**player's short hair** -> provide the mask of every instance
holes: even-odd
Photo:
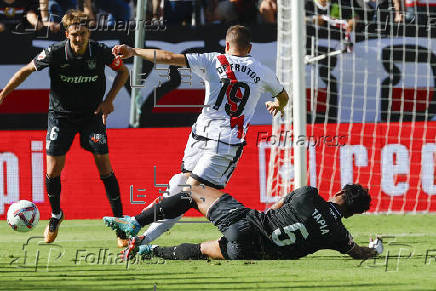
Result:
[[[345,207],[353,214],[363,213],[369,209],[371,201],[371,197],[368,190],[359,184],[348,184],[343,187],[342,191],[344,192]]]
[[[62,19],[62,23],[65,29],[73,25],[78,25],[88,27],[89,18],[87,14],[80,10],[75,9],[71,9],[66,12]]]
[[[251,34],[248,28],[244,26],[239,25],[236,25],[229,27],[226,34],[226,41],[235,45],[239,48],[242,49],[248,48],[250,46],[251,38]]]

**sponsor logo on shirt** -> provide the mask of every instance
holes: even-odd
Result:
[[[88,60],[88,66],[90,70],[92,70],[96,68],[96,61],[94,60]]]
[[[338,217],[337,216],[331,208],[329,208],[330,214],[336,219],[334,220],[338,220]]]
[[[60,79],[64,82],[67,83],[73,83],[77,84],[82,83],[87,83],[96,82],[98,78],[98,75],[92,76],[76,76],[72,77],[69,76],[59,75]]]

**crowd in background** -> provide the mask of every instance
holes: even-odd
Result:
[[[332,26],[341,27],[348,31],[358,31],[371,25],[384,25],[388,19],[391,23],[413,25],[420,27],[431,25],[436,21],[436,0],[305,0],[306,20],[308,23],[320,26]]]
[[[39,29],[45,26],[56,32],[61,28],[59,24],[65,12],[71,9],[82,9],[92,20],[99,22],[102,18],[108,25],[114,25],[120,21],[128,22],[135,19],[137,0],[0,0],[0,31],[12,31],[20,27],[35,27]],[[209,23],[240,23],[248,25],[259,22],[276,23],[277,5],[276,0],[147,0],[147,19],[154,20],[161,20],[167,25],[199,26]]]
[[[436,23],[436,0],[305,0],[307,23],[322,27],[336,27],[350,32],[383,18],[383,14],[389,14],[394,22],[401,23],[424,25],[431,25],[433,21],[433,14]],[[165,25],[170,26],[174,25],[193,26],[205,25],[209,23],[218,23],[251,25],[257,23],[277,23],[277,0],[147,0],[147,19],[163,21]],[[118,21],[127,21],[135,19],[137,0],[0,0],[0,32],[28,26],[39,28],[49,27],[51,31],[59,31],[61,28],[59,24],[65,12],[70,9],[81,9],[93,20],[97,22],[104,16],[105,24],[113,25]],[[289,4],[291,0],[284,2]]]

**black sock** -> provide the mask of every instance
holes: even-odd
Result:
[[[55,214],[61,214],[60,203],[61,183],[60,176],[54,177],[50,177],[46,176],[45,182],[46,188],[48,195],[50,204],[52,209],[52,213]]]
[[[111,173],[111,174],[105,177],[100,177],[102,181],[104,184],[106,191],[106,195],[108,199],[112,209],[113,215],[116,217],[121,217],[123,216],[123,212],[122,205],[120,197],[120,192],[119,185],[117,179],[114,174],[115,173]]]
[[[153,255],[164,259],[173,260],[201,260],[209,258],[201,253],[200,244],[183,243],[177,246],[169,247],[155,247],[153,250]]]
[[[173,196],[163,198],[161,201],[134,217],[141,226],[147,225],[158,220],[175,218],[183,214],[191,208],[198,208],[196,203],[189,194],[182,192]]]

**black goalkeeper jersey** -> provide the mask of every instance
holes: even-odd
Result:
[[[51,82],[50,88],[49,111],[62,114],[92,114],[103,99],[106,89],[105,66],[110,66],[113,70],[117,70],[122,64],[121,59],[115,58],[110,48],[103,44],[90,40],[87,50],[83,56],[77,56],[73,53],[68,40],[55,44],[45,49],[38,55],[33,60],[35,67],[39,71],[49,66],[49,74]]]
[[[318,189],[307,186],[298,189],[290,193],[285,197],[284,204],[281,208],[274,210],[270,210],[265,213],[254,210],[251,210],[247,217],[259,229],[262,239],[262,244],[264,249],[265,259],[296,259],[315,252],[321,249],[331,249],[336,250],[342,253],[347,253],[354,245],[352,237],[341,222],[342,214],[334,203],[326,202],[322,197],[318,195]]]

